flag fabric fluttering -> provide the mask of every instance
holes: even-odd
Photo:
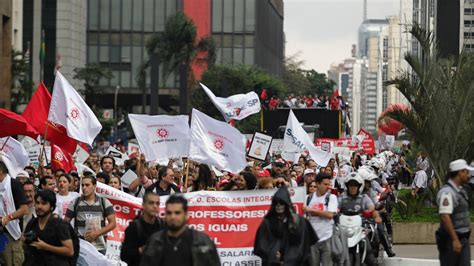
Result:
[[[201,83],[200,84],[201,86],[210,99],[216,107],[222,114],[227,122],[233,119],[236,120],[241,120],[253,114],[260,112],[261,108],[261,105],[258,94],[252,91],[245,94],[239,94],[233,95],[227,98],[217,97],[214,94],[208,87]]]
[[[92,146],[94,139],[98,135],[102,128],[101,124],[93,112],[78,93],[69,83],[61,73],[57,70],[49,113],[48,120],[57,126],[59,125],[65,128],[68,136],[77,140],[78,141],[86,143]]]
[[[312,141],[307,133],[297,119],[292,110],[290,110],[288,120],[285,131],[283,145],[284,154],[298,154],[307,151],[311,157],[318,165],[322,166],[326,166],[331,158],[331,154],[327,152],[321,150],[315,147]],[[287,159],[293,160],[293,157]]]
[[[0,108],[0,137],[6,137],[10,136],[21,135],[28,136],[36,140],[38,133],[28,122],[24,117],[11,111],[4,109]]]
[[[138,142],[142,153],[144,154],[148,161],[153,161],[171,158],[187,157],[189,150],[189,145],[190,131],[188,122],[190,118],[186,115],[179,115],[175,116],[161,115],[151,116],[147,115],[129,114],[129,119]]]
[[[195,161],[213,166],[221,170],[226,170],[236,173],[244,169],[247,165],[246,158],[246,145],[245,136],[240,133],[237,129],[224,122],[216,120],[193,108],[191,123],[191,135],[189,153],[189,159]]]
[[[53,171],[60,169],[64,170],[67,173],[71,171],[72,170],[76,170],[72,156],[69,153],[65,152],[59,147],[55,145],[51,145],[51,167]]]
[[[22,115],[35,130],[44,138],[48,141],[60,147],[65,151],[71,154],[73,154],[76,148],[77,142],[75,139],[69,137],[64,127],[54,124],[48,121],[48,117],[51,101],[51,95],[43,83],[41,82],[24,111]]]
[[[0,138],[0,158],[6,165],[8,169],[9,173],[11,177],[16,178],[17,173],[23,169],[30,164],[30,160],[28,154],[28,153],[24,147],[20,142],[15,139],[11,137]]]

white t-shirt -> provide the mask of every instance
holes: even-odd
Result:
[[[58,193],[57,195],[56,193],[56,207],[54,211],[54,213],[58,215],[63,220],[69,205],[72,201],[80,196],[80,194],[76,192],[69,192],[67,196],[63,196]]]
[[[420,188],[426,188],[428,179],[426,172],[424,170],[420,170],[415,173],[414,181],[413,179],[412,187],[413,189],[417,187]]]
[[[329,219],[318,216],[309,216],[308,220],[309,220],[319,239],[319,242],[329,239],[332,235],[333,231],[333,226],[334,222],[333,219]],[[320,197],[317,196],[316,191],[312,197],[307,207],[320,210],[332,212],[336,213],[338,206],[338,201],[336,196],[330,193],[329,201],[327,207],[325,205],[326,198],[326,194]],[[307,197],[311,195],[310,193]]]

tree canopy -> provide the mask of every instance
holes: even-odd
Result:
[[[474,55],[462,52],[457,59],[441,57],[435,41],[431,33],[415,25],[410,30],[411,35],[419,42],[423,56],[408,54],[404,57],[411,69],[402,73],[396,78],[388,82],[388,85],[394,85],[407,99],[411,106],[410,109],[397,109],[387,113],[386,115],[404,124],[408,130],[412,132],[416,142],[428,153],[438,177],[440,178],[446,175],[450,161],[461,158],[465,159],[469,162],[474,159],[474,102]]]

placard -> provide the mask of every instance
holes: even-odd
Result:
[[[329,142],[321,142],[321,150],[328,152],[331,152],[331,143]]]
[[[248,152],[247,156],[261,161],[265,161],[267,155],[270,149],[273,138],[271,136],[256,132],[253,137]]]

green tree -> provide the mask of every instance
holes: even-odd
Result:
[[[405,59],[411,68],[386,84],[394,85],[406,98],[412,107],[408,110],[397,109],[386,115],[404,124],[413,135],[420,148],[428,153],[440,183],[447,172],[449,162],[462,157],[469,162],[474,158],[474,97],[474,55],[462,52],[457,59],[441,57],[435,41],[431,33],[415,25],[409,31],[414,38],[418,41],[421,47],[422,57],[411,54],[406,54]]]
[[[84,85],[84,89],[79,91],[85,95],[86,101],[93,105],[95,104],[95,95],[101,91],[100,87],[98,86],[100,81],[103,79],[111,80],[114,76],[109,68],[107,68],[97,63],[90,63],[92,64],[87,64],[83,67],[79,68],[74,68],[73,71],[75,72],[74,79],[83,81]]]
[[[161,83],[166,84],[165,82],[171,73],[176,72],[181,64],[185,65],[187,72],[188,88],[185,88],[189,96],[189,89],[195,86],[195,78],[191,69],[192,63],[201,64],[210,67],[214,65],[216,58],[216,45],[211,36],[204,37],[198,40],[196,33],[196,27],[190,18],[189,18],[182,12],[178,12],[166,21],[164,31],[154,35],[147,41],[146,48],[149,58],[153,53],[157,53],[161,66]],[[146,63],[145,68],[150,66]]]
[[[20,51],[12,50],[12,65],[11,69],[12,73],[11,92],[11,110],[17,111],[18,105],[28,102],[29,98],[31,97],[31,93],[33,84],[28,77],[29,66],[25,59],[23,55]]]
[[[297,95],[302,95],[313,94],[316,92],[311,92],[311,85],[308,79],[305,75],[305,70],[301,69],[304,62],[298,59],[299,55],[300,54],[296,54],[289,57],[285,58],[283,75],[283,81],[288,89],[288,93],[291,93]]]
[[[270,75],[263,70],[255,66],[239,65],[234,66],[228,65],[216,65],[205,71],[202,78],[202,83],[209,87],[217,97],[227,97],[231,95],[253,91],[259,95],[264,87],[266,89],[269,97],[273,96],[282,97],[286,95],[287,91],[283,82]],[[199,88],[193,91],[192,100],[192,106],[197,109],[205,111],[209,115],[219,120],[223,120],[223,116],[217,109],[202,89]],[[241,121],[236,121],[236,126],[242,133],[252,133],[260,129],[260,118],[258,114],[254,114]]]
[[[306,92],[308,93],[320,95],[326,94],[325,95],[329,96],[332,94],[334,87],[336,84],[333,80],[329,80],[326,75],[327,74],[321,73],[319,73],[313,69],[304,72],[304,74],[308,80],[310,84],[310,92]]]

